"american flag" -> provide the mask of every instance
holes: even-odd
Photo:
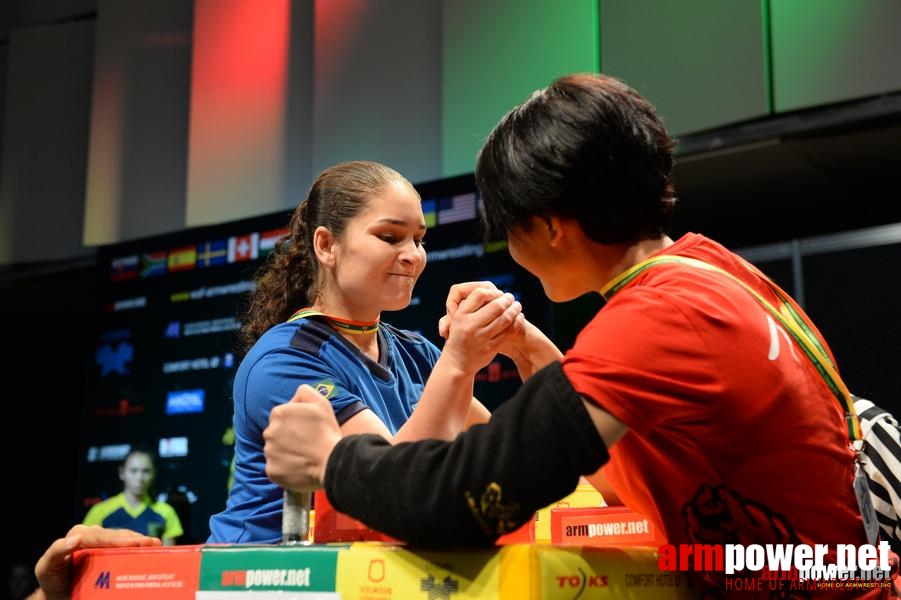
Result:
[[[449,223],[475,219],[476,217],[476,192],[470,192],[470,193],[454,196],[450,198],[443,198],[439,200],[438,215],[438,224],[445,224]]]

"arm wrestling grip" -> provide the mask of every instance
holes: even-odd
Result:
[[[561,363],[554,362],[535,373],[524,383],[514,397],[501,404],[487,424],[473,426],[452,441],[426,440],[392,445],[380,436],[370,434],[346,436],[337,444],[327,463],[324,485],[329,501],[337,509],[388,535],[420,547],[486,546],[530,520],[534,512],[574,491],[581,475],[593,473],[609,460],[608,452],[580,397],[562,371]]]

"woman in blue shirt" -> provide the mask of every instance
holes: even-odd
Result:
[[[261,271],[240,333],[245,353],[234,381],[235,475],[225,510],[210,517],[211,543],[274,543],[281,540],[283,490],[266,477],[262,435],[272,408],[289,400],[299,385],[310,384],[330,400],[343,434],[376,433],[396,442],[429,438],[451,439],[471,424],[488,421],[489,412],[472,394],[475,374],[492,360],[504,339],[522,326],[521,307],[510,294],[483,289],[466,300],[442,351],[420,334],[381,322],[381,312],[405,309],[427,260],[422,241],[427,231],[418,192],[403,176],[382,164],[356,160],[331,167],[320,174],[290,220],[288,230]]]

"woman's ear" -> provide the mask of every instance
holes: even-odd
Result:
[[[335,262],[335,254],[334,249],[335,243],[335,239],[330,230],[323,226],[318,226],[314,232],[313,237],[313,249],[317,259],[321,264],[327,267],[333,266]]]

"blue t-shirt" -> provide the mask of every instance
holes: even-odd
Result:
[[[289,401],[300,384],[311,384],[330,400],[340,424],[361,410],[370,409],[384,423],[392,434],[396,433],[412,414],[441,350],[420,334],[396,328],[382,321],[378,332],[379,362],[371,360],[327,324],[316,318],[302,318],[271,327],[254,345],[239,365],[234,382],[235,476],[225,510],[211,517],[209,543],[276,543],[281,541],[283,490],[266,477],[262,433],[267,425],[272,407]]]

